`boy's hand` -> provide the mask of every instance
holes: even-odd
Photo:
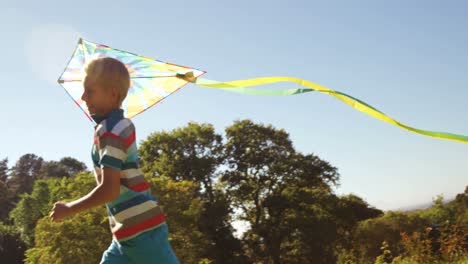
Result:
[[[69,217],[69,216],[73,215],[73,211],[72,210],[65,202],[57,202],[54,204],[54,208],[53,206],[52,211],[49,216],[54,222],[58,222],[64,219]]]
[[[104,167],[102,176],[101,181],[91,192],[84,196],[74,201],[68,202],[56,202],[49,216],[53,222],[58,222],[75,214],[80,212],[97,206],[101,206],[106,203],[116,199],[120,193],[120,170],[115,169],[108,167]]]

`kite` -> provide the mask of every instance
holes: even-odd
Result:
[[[103,45],[80,39],[76,48],[64,71],[58,79],[58,83],[62,85],[75,103],[79,106],[89,119],[94,122],[81,98],[84,89],[82,84],[85,66],[94,59],[106,57],[111,57],[119,60],[125,64],[130,74],[131,83],[127,97],[122,104],[122,108],[126,117],[131,118],[153,106],[189,83],[206,88],[221,89],[227,91],[250,95],[271,96],[284,96],[295,95],[314,91],[329,95],[372,117],[417,134],[433,137],[438,139],[451,140],[468,144],[468,136],[450,133],[424,130],[409,126],[394,119],[366,103],[345,93],[333,90],[306,80],[297,78],[278,76],[257,78],[224,82],[220,82],[201,78],[206,72],[197,69],[160,61]],[[250,87],[281,82],[288,82],[297,84],[303,87],[295,89],[256,89]]]

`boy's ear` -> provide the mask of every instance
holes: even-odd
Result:
[[[119,97],[119,95],[116,89],[112,88],[110,90],[110,95],[112,99],[110,100],[114,101],[117,101]]]
[[[118,97],[118,93],[116,89],[112,88],[111,89],[111,96],[114,97]]]

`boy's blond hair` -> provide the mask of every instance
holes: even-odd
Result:
[[[118,102],[120,107],[127,95],[130,84],[130,76],[128,70],[124,64],[120,61],[116,59],[107,57],[106,58],[102,58],[91,61],[85,68],[86,78],[91,78],[97,82],[101,86],[105,89],[115,89],[118,95]]]

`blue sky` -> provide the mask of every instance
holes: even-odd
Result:
[[[223,81],[277,75],[303,78],[349,94],[367,102],[404,123],[418,128],[468,134],[467,110],[468,84],[468,31],[467,4],[463,1],[241,1],[14,1],[2,1],[0,11],[0,45],[3,62],[0,66],[0,79],[3,85],[0,106],[3,117],[0,158],[8,157],[11,165],[23,154],[34,153],[48,160],[57,160],[65,156],[73,156],[89,165],[93,126],[55,81],[63,70],[79,37],[164,61],[190,66],[207,71],[206,78]],[[449,198],[463,191],[468,182],[468,153],[466,144],[439,140],[410,133],[367,116],[326,95],[311,93],[288,97],[261,97],[240,95],[189,85],[157,106],[134,118],[138,140],[144,140],[151,132],[178,128],[190,121],[213,123],[220,134],[235,120],[247,118],[288,130],[297,149],[305,153],[313,153],[337,167],[341,175],[339,194],[355,193],[380,209],[389,210],[427,202],[440,193]]]

